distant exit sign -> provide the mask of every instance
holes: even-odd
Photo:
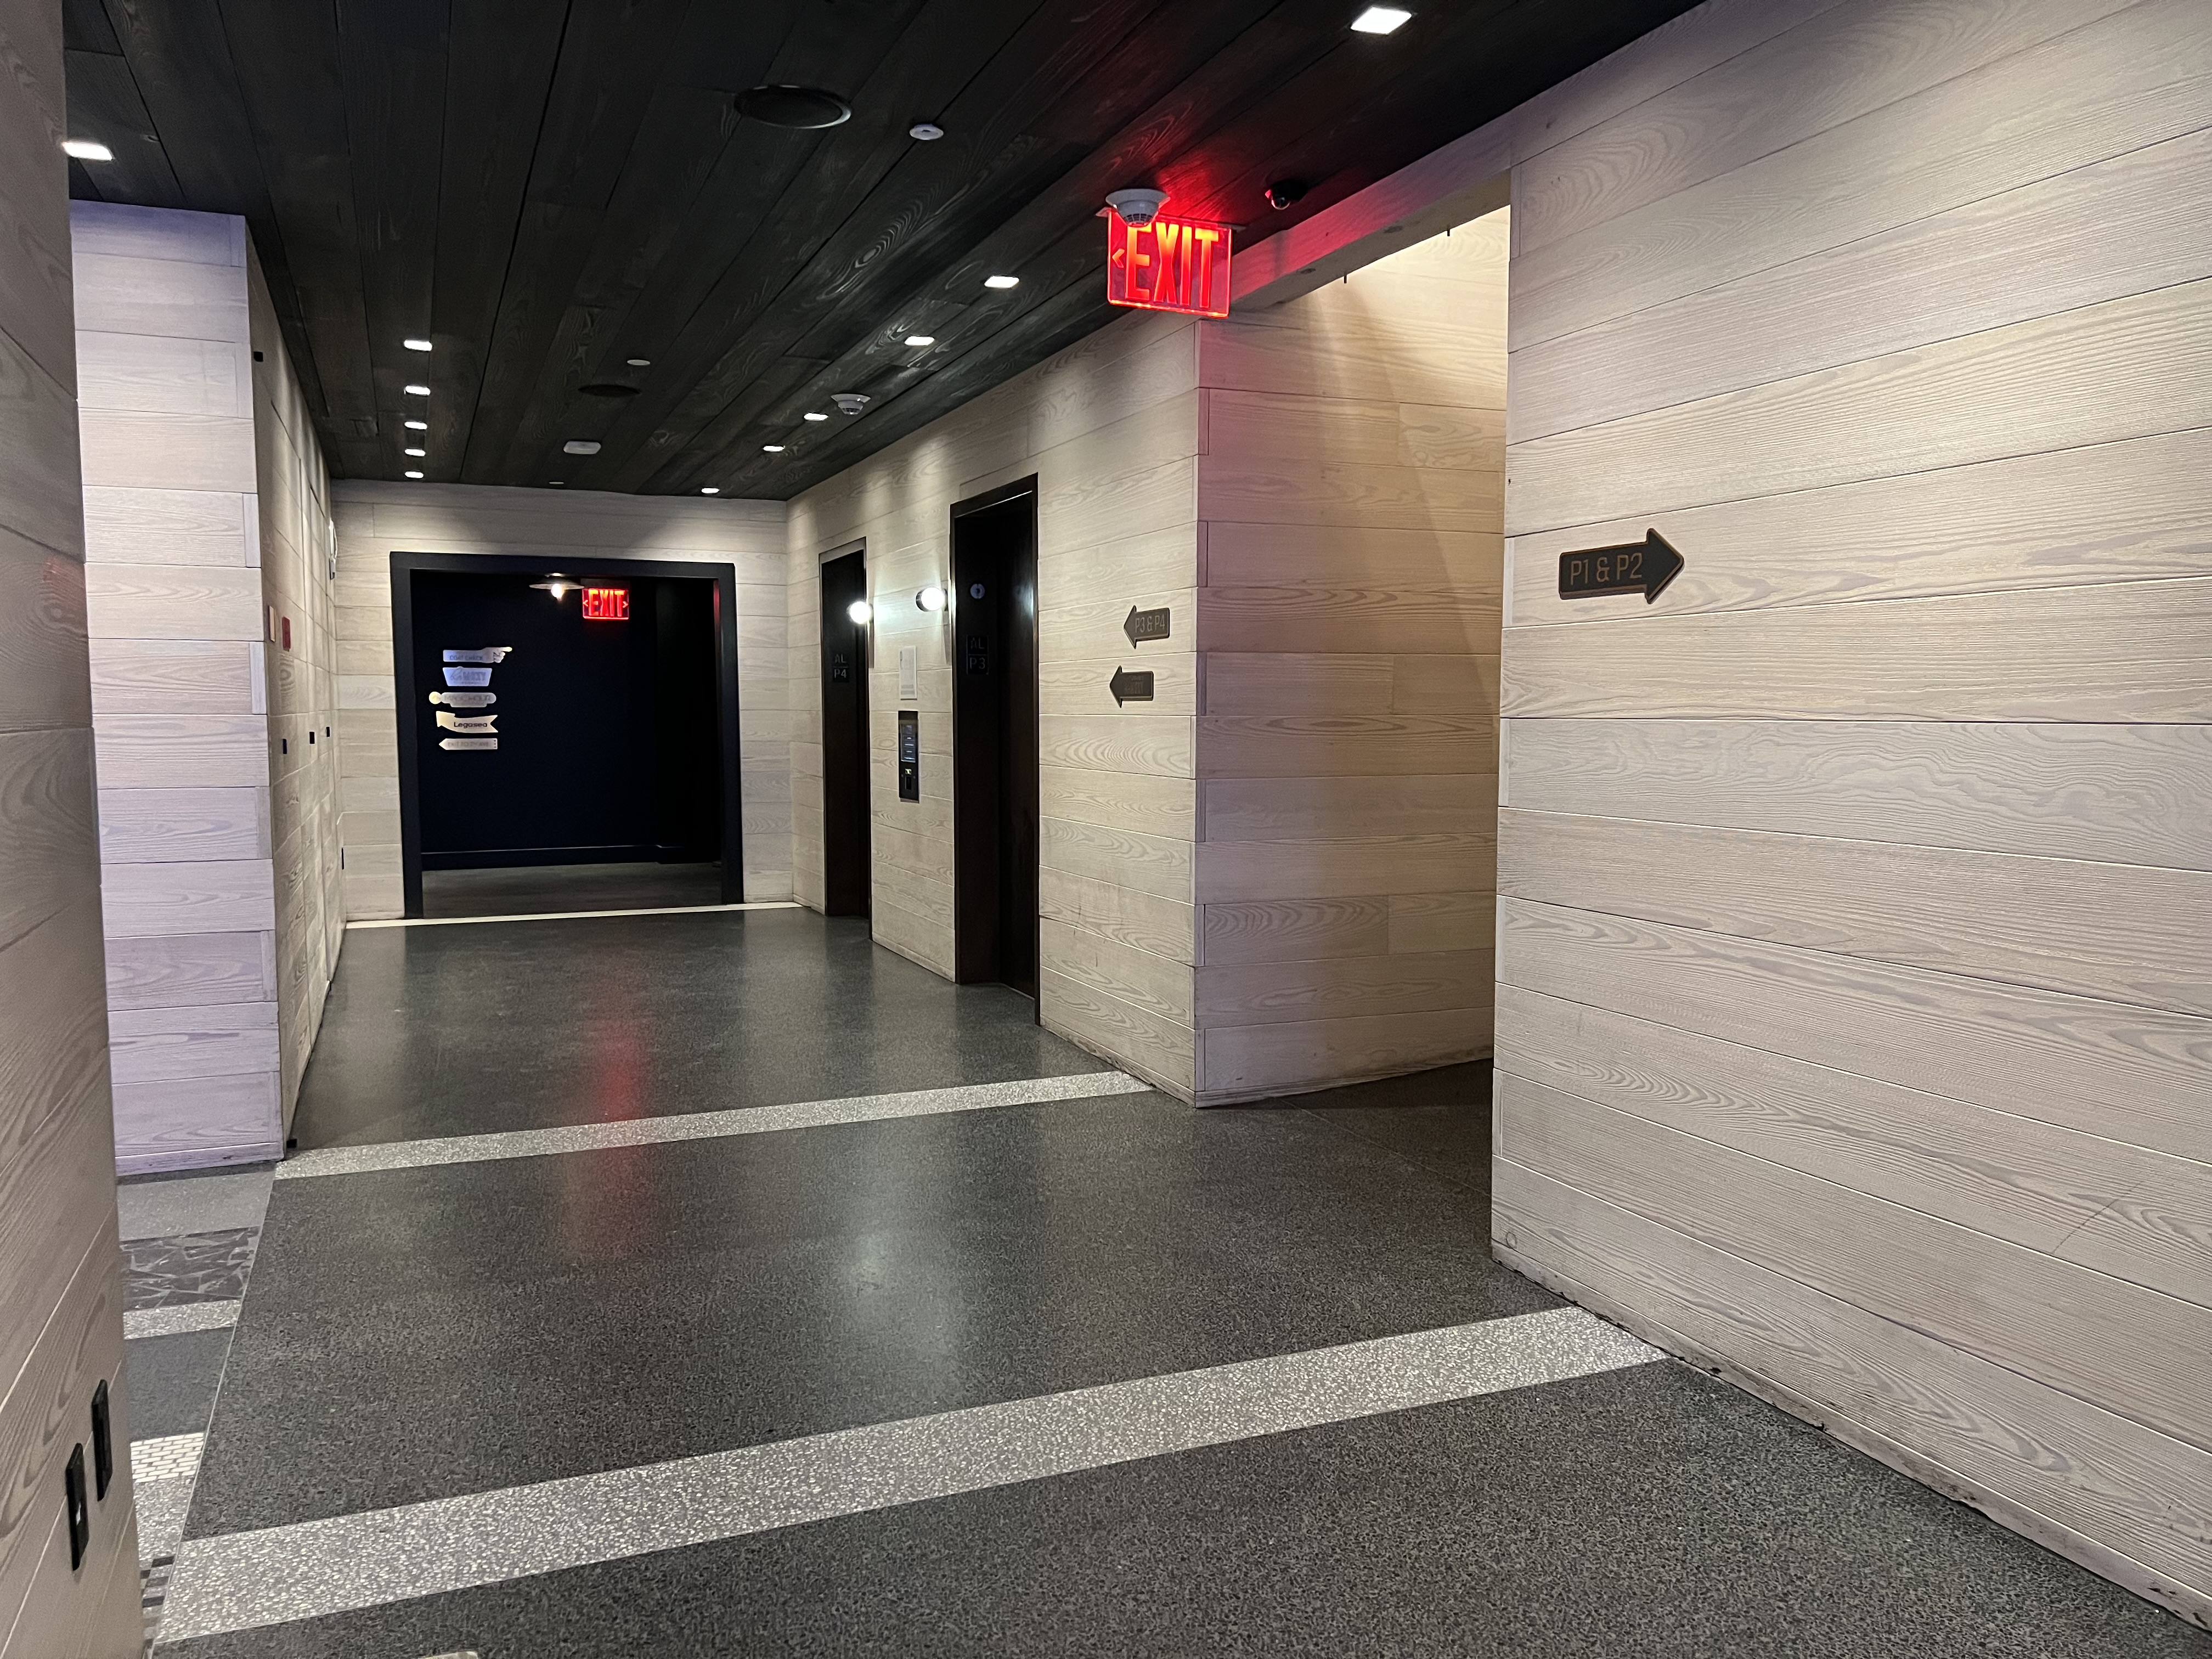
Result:
[[[1221,318],[1229,314],[1231,296],[1231,227],[1159,216],[1145,226],[1132,226],[1110,210],[1106,216],[1109,228],[1108,300],[1114,305]]]
[[[626,621],[629,619],[629,592],[626,587],[586,586],[582,591],[582,618],[588,621]]]

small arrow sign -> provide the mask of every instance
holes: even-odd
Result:
[[[1109,681],[1109,688],[1119,707],[1128,701],[1153,701],[1155,696],[1155,674],[1149,671],[1127,671],[1118,667]]]
[[[1561,554],[1559,566],[1559,596],[1571,599],[1641,592],[1649,605],[1685,567],[1685,559],[1654,528],[1639,542]]]
[[[1150,610],[1141,610],[1133,607],[1125,621],[1124,632],[1133,647],[1143,642],[1167,640],[1170,632],[1170,610],[1165,607]]]

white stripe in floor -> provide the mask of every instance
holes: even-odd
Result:
[[[240,1304],[235,1299],[174,1304],[125,1312],[124,1333],[126,1339],[149,1338],[234,1327]]]
[[[480,1134],[313,1150],[295,1155],[276,1167],[276,1178],[285,1180],[520,1158],[911,1117],[1147,1091],[1149,1085],[1118,1072],[1110,1071],[895,1093]]]
[[[137,1523],[139,1558],[142,1569],[157,1559],[175,1555],[179,1547],[206,1437],[202,1432],[134,1441],[130,1449],[134,1505]]]
[[[849,1429],[705,1455],[252,1531],[189,1540],[180,1549],[164,1637],[181,1640],[311,1618],[1225,1443],[1644,1364],[1664,1356],[1583,1310],[1571,1307]]]
[[[196,1471],[202,1454],[205,1435],[198,1432],[131,1441],[131,1461],[134,1482],[188,1477]]]
[[[346,922],[347,930],[400,928],[648,915],[704,914],[800,908],[793,901],[765,901],[718,904],[608,909],[554,913],[536,913],[443,918],[413,918],[356,921]]]

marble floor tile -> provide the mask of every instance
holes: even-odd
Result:
[[[125,1309],[137,1310],[197,1303],[235,1302],[242,1298],[259,1237],[259,1228],[244,1227],[174,1237],[126,1241],[124,1246]]]

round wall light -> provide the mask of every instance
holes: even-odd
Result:
[[[948,597],[945,587],[933,584],[921,588],[916,594],[915,600],[918,608],[926,612],[939,612],[945,608]]]
[[[872,621],[873,613],[872,605],[866,599],[856,599],[848,605],[847,613],[850,620],[857,625],[866,626]]]

